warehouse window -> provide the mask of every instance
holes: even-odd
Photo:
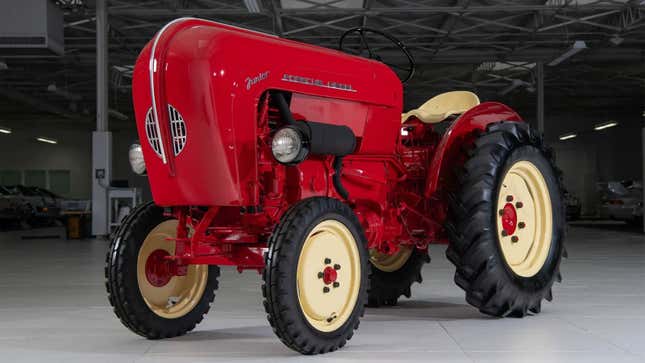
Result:
[[[49,189],[53,192],[60,195],[67,195],[71,190],[71,174],[69,170],[49,170]]]
[[[8,186],[9,185],[17,185],[22,183],[22,174],[20,170],[0,170],[0,185]]]
[[[45,170],[24,170],[24,185],[28,186],[32,186],[44,188],[47,188],[47,176]]]

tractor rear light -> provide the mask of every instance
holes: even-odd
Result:
[[[141,145],[137,143],[131,145],[129,151],[128,155],[130,164],[132,169],[135,173],[140,175],[145,174],[146,168]]]
[[[275,159],[280,163],[289,165],[296,164],[304,160],[308,154],[309,151],[307,145],[308,143],[306,138],[302,132],[293,126],[285,126],[277,131],[274,135],[272,142],[272,152]]]

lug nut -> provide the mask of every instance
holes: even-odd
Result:
[[[504,212],[501,208],[498,212],[499,216],[503,216]]]
[[[333,268],[336,270],[340,270],[341,266],[338,264],[334,264]]]
[[[334,288],[338,288],[339,286],[339,282],[333,282],[333,286]]]
[[[515,205],[518,209],[523,207],[523,203],[521,202],[517,202]]]
[[[322,272],[318,272],[317,276],[320,280],[321,279],[324,277],[324,273]]]
[[[526,224],[523,222],[519,222],[518,224],[518,228],[522,229],[526,227]]]
[[[513,197],[512,195],[508,195],[506,198],[507,203],[508,202],[512,202],[514,198]]]
[[[511,240],[514,244],[515,243],[519,241],[519,238],[516,236],[512,236]]]
[[[501,235],[504,237],[508,236],[508,233],[504,230],[502,230]]]
[[[324,288],[323,286],[323,293],[328,293],[330,291],[329,287],[325,286]]]
[[[331,259],[329,258],[325,258],[324,260],[324,264],[329,264],[331,263]]]

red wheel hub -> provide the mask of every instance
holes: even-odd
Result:
[[[506,234],[510,236],[515,232],[517,224],[517,213],[515,208],[512,203],[506,203],[503,209],[502,208],[502,213],[501,217],[502,227]]]
[[[156,287],[161,287],[166,285],[171,280],[174,275],[174,269],[170,260],[166,259],[166,257],[171,255],[166,251],[162,249],[157,249],[148,256],[145,267],[146,277],[150,284]]]
[[[337,272],[333,267],[327,266],[323,271],[323,279],[324,283],[328,285],[331,284],[337,280]]]

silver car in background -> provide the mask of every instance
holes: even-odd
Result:
[[[600,193],[601,202],[599,212],[601,218],[624,221],[631,224],[638,225],[642,225],[643,221],[643,192],[642,183],[637,181],[612,181],[604,183],[598,183],[598,189]]]

